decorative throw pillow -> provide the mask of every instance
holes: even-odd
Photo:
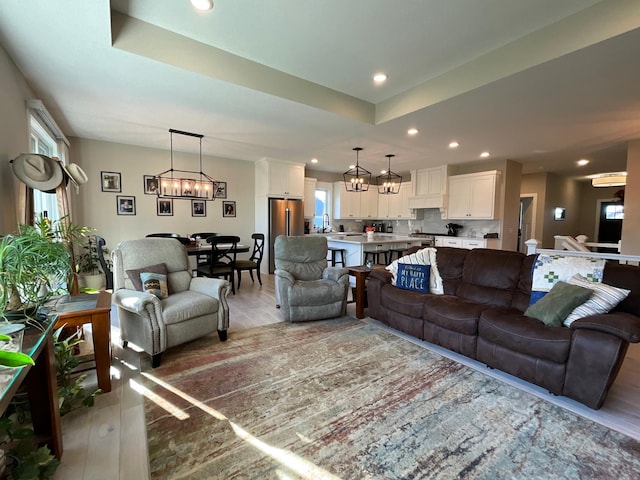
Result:
[[[620,288],[601,283],[592,282],[580,275],[574,275],[569,281],[570,284],[581,286],[592,290],[593,294],[587,301],[573,310],[564,321],[564,325],[568,327],[575,320],[588,316],[606,313],[614,308],[629,295],[630,290]]]
[[[396,287],[403,289],[416,291],[424,293],[429,293],[430,272],[431,268],[430,265],[425,265],[405,264],[399,263],[396,278]]]
[[[524,314],[530,317],[535,318],[550,326],[561,327],[565,319],[573,309],[588,300],[594,292],[588,288],[570,284],[562,281],[558,281],[547,294],[534,304],[528,307]]]
[[[142,284],[140,277],[141,273],[145,272],[149,272],[167,275],[167,271],[166,264],[162,263],[144,267],[137,269],[126,270],[127,275],[137,291],[143,291]]]
[[[153,294],[159,298],[165,298],[168,296],[167,275],[150,272],[143,272],[140,274],[140,278],[142,285],[142,291]]]
[[[430,293],[435,294],[443,294],[444,290],[441,276],[440,276],[436,261],[436,248],[428,247],[411,254],[402,257],[394,261],[385,268],[392,274],[392,285],[396,286],[397,274],[398,268],[400,264],[431,265],[430,273],[429,288]]]

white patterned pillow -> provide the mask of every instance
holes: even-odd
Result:
[[[629,295],[630,290],[622,289],[605,284],[591,281],[580,275],[577,274],[570,278],[568,283],[591,289],[594,291],[589,300],[575,308],[567,317],[562,324],[568,327],[575,320],[592,315],[607,313],[616,306]]]
[[[392,285],[396,286],[396,279],[399,263],[405,264],[431,265],[430,274],[429,289],[430,293],[441,295],[444,291],[442,280],[437,267],[436,258],[436,248],[429,247],[417,251],[417,252],[402,257],[394,261],[385,268],[392,273]]]

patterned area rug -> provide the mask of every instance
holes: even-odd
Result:
[[[236,332],[222,345],[214,335],[165,352],[161,367],[153,369],[143,367],[150,473],[154,479],[442,479],[465,478],[498,479],[637,479],[640,471],[640,443],[627,437],[375,327],[353,319],[347,318],[301,324],[282,323]]]

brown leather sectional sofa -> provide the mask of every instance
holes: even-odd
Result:
[[[543,387],[554,394],[567,396],[594,409],[601,407],[625,357],[629,342],[640,343],[640,267],[608,262],[605,268],[603,283],[631,290],[631,294],[611,312],[575,320],[570,327],[551,327],[522,313],[528,308],[531,289],[531,270],[535,256],[502,250],[480,249],[469,250],[443,247],[436,250],[437,265],[444,284],[444,295],[426,294],[400,289],[391,284],[392,276],[387,270],[372,270],[367,288],[369,316],[415,337],[436,344]]]

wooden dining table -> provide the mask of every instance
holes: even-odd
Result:
[[[207,244],[203,245],[187,245],[186,247],[188,255],[193,256],[210,254],[212,250],[211,244]],[[235,249],[230,249],[229,252],[232,253],[246,253],[250,251],[250,247],[242,244],[237,244]],[[231,245],[223,244],[219,244],[219,248],[226,248]]]

